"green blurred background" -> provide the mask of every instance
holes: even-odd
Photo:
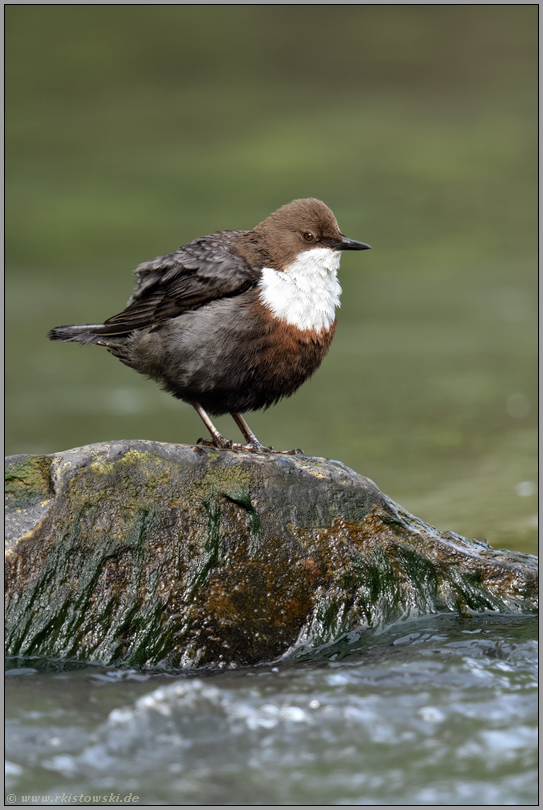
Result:
[[[537,5],[32,5],[6,6],[7,453],[50,452],[121,437],[192,443],[206,432],[196,414],[98,348],[48,342],[46,332],[54,325],[102,320],[122,309],[133,287],[132,268],[206,232],[232,228],[250,228],[282,204],[304,195],[320,197],[334,210],[344,234],[371,243],[372,252],[344,255],[340,275],[344,291],[335,341],[319,372],[295,396],[266,412],[249,415],[249,423],[263,442],[282,448],[302,446],[307,454],[337,458],[373,479],[389,496],[434,525],[519,550],[536,551],[536,149]],[[227,416],[217,422],[230,438],[238,435]]]

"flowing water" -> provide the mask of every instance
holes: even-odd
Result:
[[[123,308],[133,287],[132,267],[213,229],[252,227],[280,205],[302,195],[320,197],[334,210],[344,234],[371,243],[373,250],[343,258],[339,277],[344,290],[336,337],[321,369],[293,398],[248,419],[261,441],[342,460],[416,515],[438,527],[520,551],[536,553],[537,222],[537,5],[342,5],[306,6],[51,5],[7,5],[6,452],[48,453],[121,437],[192,444],[204,432],[195,413],[97,348],[49,343],[45,334],[56,325],[105,319]],[[130,794],[141,804],[536,804],[535,621],[531,618],[446,616],[372,633],[315,659],[195,677],[55,666],[52,662],[11,661],[7,680],[8,790],[18,803],[58,803],[117,803]],[[227,416],[217,426],[237,439]]]
[[[308,661],[288,660],[279,665],[190,677],[96,668],[66,669],[53,662],[11,661],[6,675],[8,790],[17,804],[64,804],[82,795],[79,804],[253,805],[537,805],[537,623],[534,618],[487,615],[464,618],[440,616],[402,623],[357,639],[347,639]]]

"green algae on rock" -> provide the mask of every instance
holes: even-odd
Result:
[[[332,644],[349,634],[409,617],[447,611],[468,614],[484,611],[524,613],[537,611],[537,559],[530,555],[495,550],[483,542],[468,540],[450,532],[442,533],[406,512],[381,492],[376,485],[338,462],[317,458],[259,455],[145,441],[119,441],[88,446],[48,456],[14,456],[6,459],[6,654],[58,658],[120,666],[174,669],[252,665]]]

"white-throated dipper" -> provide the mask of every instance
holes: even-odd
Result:
[[[54,327],[49,333],[49,339],[104,346],[126,365],[156,381],[177,398],[192,404],[211,433],[212,441],[200,442],[220,448],[278,453],[260,443],[240,414],[267,407],[292,394],[313,374],[328,351],[336,326],[335,312],[341,291],[337,276],[342,250],[368,250],[370,246],[343,236],[333,213],[320,199],[297,199],[283,206],[250,231],[222,231],[198,238],[169,254],[137,266],[137,286],[124,311],[102,323]],[[235,444],[221,436],[207,414],[231,414],[248,444]]]

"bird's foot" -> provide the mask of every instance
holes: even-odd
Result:
[[[286,451],[279,451],[267,446],[263,445],[259,442],[250,442],[246,444],[235,443],[221,436],[208,440],[202,438],[198,439],[197,444],[218,449],[249,452],[256,453],[272,454],[291,455],[303,455],[303,450],[299,449],[295,449]]]
[[[230,440],[225,439],[225,438],[221,436],[210,440],[200,438],[197,440],[197,444],[217,449],[231,449],[234,447],[234,443]]]
[[[210,440],[198,439],[197,444],[220,449],[239,451],[244,451],[258,453],[268,453],[273,452],[272,448],[267,447],[259,443],[250,443],[244,444],[236,443],[221,436]]]
[[[275,450],[272,448],[270,448],[270,452],[274,454],[293,455],[304,455],[304,451],[303,450],[299,448],[285,451],[281,451]]]
[[[229,449],[236,450],[242,450],[247,452],[267,454],[286,455],[303,455],[303,450],[299,449],[294,449],[285,451],[275,450],[274,448],[263,445],[259,442],[256,443],[250,442],[244,445],[233,443],[231,444]]]

